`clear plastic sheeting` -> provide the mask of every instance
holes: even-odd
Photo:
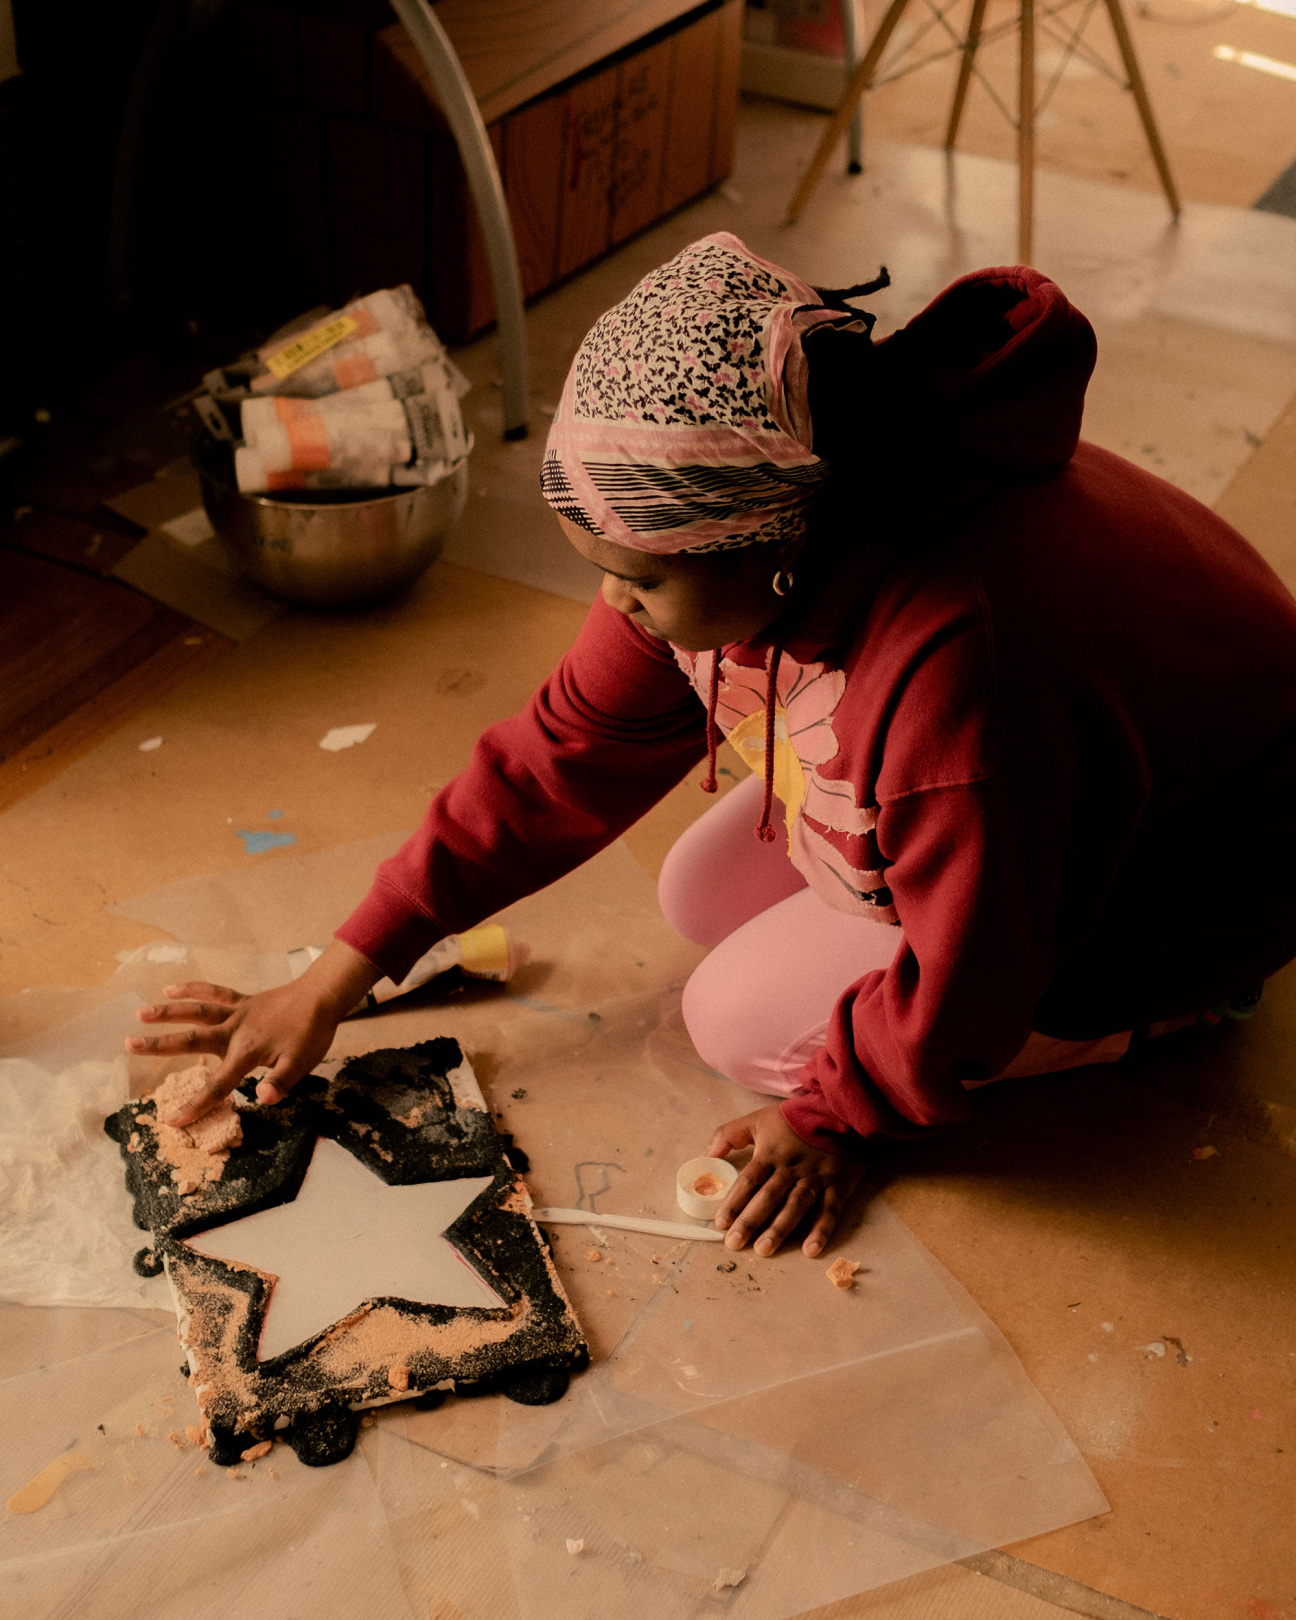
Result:
[[[229,1472],[212,1467],[184,1433],[196,1417],[179,1366],[174,1330],[153,1330],[73,1361],[53,1364],[0,1383],[6,1495],[67,1455],[77,1462],[44,1506],[27,1514],[6,1513],[0,1535],[0,1611],[30,1620],[148,1620],[229,1620],[230,1615],[363,1615],[368,1620],[414,1620],[401,1583],[384,1511],[361,1459],[331,1470],[304,1469],[286,1448]]]
[[[400,1005],[341,1027],[335,1056],[452,1034],[465,1044],[497,1120],[529,1154],[535,1203],[589,1209],[589,1225],[549,1231],[556,1263],[591,1344],[592,1364],[558,1404],[531,1409],[494,1396],[384,1408],[362,1432],[356,1455],[332,1469],[305,1470],[285,1445],[227,1476],[185,1437],[197,1417],[171,1324],[154,1311],[3,1308],[5,1353],[0,1358],[0,1483],[6,1498],[64,1457],[77,1462],[39,1510],[0,1519],[0,1610],[35,1620],[305,1613],[476,1620],[676,1620],[724,1612],[750,1620],[777,1620],[1106,1510],[1085,1463],[993,1325],[878,1198],[861,1197],[828,1255],[808,1262],[795,1247],[771,1259],[599,1227],[599,1212],[682,1218],[674,1202],[675,1169],[705,1148],[714,1126],[760,1103],[700,1064],[680,1021],[678,987],[697,954],[673,938],[656,912],[650,881],[616,848],[555,889],[516,905],[503,919],[534,944],[536,960],[505,989],[472,987],[451,1001]],[[81,1018],[23,1042],[23,1062],[104,1060],[133,1004],[193,970],[250,988],[288,976],[283,950],[328,937],[323,889],[356,887],[373,851],[359,846],[281,865],[263,914],[243,874],[198,881],[130,905],[131,915],[171,919],[187,957],[130,961]],[[837,1254],[862,1266],[852,1289],[833,1288],[825,1266]],[[131,1063],[134,1091],[158,1071]]]
[[[392,833],[299,856],[285,856],[265,865],[236,867],[223,873],[194,876],[111,906],[111,913],[168,931],[192,950],[257,954],[289,950],[309,944],[326,945],[334,930],[366,894],[375,867],[399,848],[408,834]]]
[[[152,1305],[169,1309],[170,1297],[164,1280],[139,1278],[131,1267],[132,1256],[149,1241],[133,1224],[118,1145],[103,1133],[103,1119],[178,1064],[177,1060],[126,1058],[123,1038],[139,1029],[133,1014],[141,1004],[161,1000],[164,986],[180,977],[210,977],[211,964],[182,946],[142,947],[96,992],[53,991],[10,999],[21,1004],[6,1022],[14,1024],[40,1006],[88,1004],[73,1017],[0,1049],[0,1216],[5,1238],[0,1247],[0,1303],[122,1307]],[[230,980],[246,991],[286,982],[290,971],[284,952],[252,957],[245,952],[226,952],[215,966],[231,968]]]
[[[126,1062],[84,1062],[51,1072],[28,1059],[0,1059],[0,1181],[5,1237],[0,1249],[0,1301],[22,1304],[93,1306],[167,1305],[166,1289],[134,1275],[131,1259],[147,1239],[132,1224],[129,1201],[123,1199],[121,1162],[117,1147],[102,1134],[102,1120],[128,1100]]]
[[[500,1065],[494,1091],[509,1096],[524,1067],[536,1127],[525,1132],[536,1199],[592,1204],[590,1229],[553,1236],[576,1307],[603,1351],[563,1404],[542,1410],[502,1406],[496,1464],[546,1516],[553,1532],[540,1539],[505,1515],[522,1616],[541,1620],[546,1569],[557,1558],[567,1587],[596,1611],[650,1617],[706,1613],[720,1569],[745,1574],[725,1595],[731,1614],[773,1620],[1103,1511],[1107,1506],[1080,1455],[993,1325],[880,1200],[860,1201],[825,1259],[808,1262],[795,1247],[769,1260],[699,1244],[674,1246],[598,1227],[598,1209],[669,1215],[676,1165],[698,1150],[711,1125],[749,1108],[752,1100],[700,1065],[686,1038],[673,995],[604,1002],[579,1025],[551,1019],[547,1036],[530,1027]],[[826,1260],[838,1253],[861,1264],[855,1287],[839,1291],[826,1278]],[[615,1108],[590,1103],[591,1087],[618,1100]],[[521,1133],[521,1106],[508,1117]]]

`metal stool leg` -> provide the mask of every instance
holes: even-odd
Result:
[[[980,40],[987,0],[974,0],[949,119],[944,145],[947,150],[955,146]]]
[[[485,239],[499,330],[505,439],[526,437],[529,412],[528,351],[521,279],[509,213],[494,156],[480,111],[451,42],[427,0],[390,0],[394,10],[407,29],[429,73],[459,149]]]
[[[1034,0],[1020,0],[1020,57],[1018,123],[1019,203],[1018,257],[1020,264],[1030,264],[1033,247],[1035,90],[1035,27]]]
[[[788,220],[793,223],[799,218],[818,184],[836,142],[846,130],[852,119],[859,100],[867,86],[888,43],[910,0],[891,0],[891,4],[874,34],[863,58],[851,76],[837,109],[829,123],[789,206]]]
[[[841,14],[845,52],[845,66],[848,79],[858,64],[858,36],[856,0],[841,0]],[[863,171],[863,136],[864,104],[861,96],[848,132],[848,173],[857,174]]]
[[[1177,221],[1181,212],[1181,205],[1162,144],[1125,16],[1119,0],[1105,0],[1106,7],[1144,130],[1173,218]]]

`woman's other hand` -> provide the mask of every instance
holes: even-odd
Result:
[[[166,987],[166,1002],[137,1009],[136,1017],[143,1023],[187,1024],[187,1030],[127,1038],[125,1050],[137,1056],[212,1053],[221,1058],[205,1089],[164,1123],[178,1128],[191,1124],[233,1091],[253,1069],[264,1066],[271,1070],[257,1085],[258,1102],[276,1104],[327,1053],[338,1024],[353,1010],[383,973],[351,947],[336,939],[299,980],[252,996],[203,982],[189,982]]]
[[[815,1210],[819,1213],[802,1245],[803,1254],[812,1259],[822,1252],[863,1172],[862,1163],[815,1149],[803,1142],[785,1121],[778,1106],[773,1104],[725,1124],[716,1131],[707,1150],[708,1157],[723,1157],[740,1148],[753,1147],[753,1157],[737,1178],[715,1216],[715,1226],[727,1232],[726,1247],[742,1250],[754,1237],[754,1251],[761,1256],[773,1255],[788,1236]]]

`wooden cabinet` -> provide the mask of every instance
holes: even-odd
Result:
[[[732,164],[742,23],[742,0],[712,0],[691,7],[678,0],[441,0],[436,12],[450,33],[486,119],[513,219],[525,296],[535,296],[724,179]],[[341,302],[356,293],[407,280],[419,290],[434,324],[448,342],[461,342],[489,325],[495,316],[485,255],[458,152],[409,36],[378,0],[264,0],[237,10],[242,47],[221,54],[245,77],[243,105],[254,126],[296,117],[310,134],[295,147],[292,194],[318,200],[313,240],[285,243],[284,264],[300,282],[300,302]],[[248,175],[263,246],[288,186],[271,161]]]

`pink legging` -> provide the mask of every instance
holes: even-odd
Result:
[[[782,1096],[796,1089],[800,1069],[824,1042],[831,1011],[845,990],[869,971],[887,968],[903,939],[902,930],[832,909],[815,895],[787,857],[784,838],[764,845],[752,833],[759,817],[762,783],[753,775],[695,821],[668,853],[659,881],[659,898],[665,918],[685,937],[713,948],[689,979],[683,994],[683,1018],[700,1057],[723,1075],[756,1092]],[[1127,1032],[1092,1041],[1067,1042],[1036,1034],[996,1080],[1117,1060],[1129,1046]]]

